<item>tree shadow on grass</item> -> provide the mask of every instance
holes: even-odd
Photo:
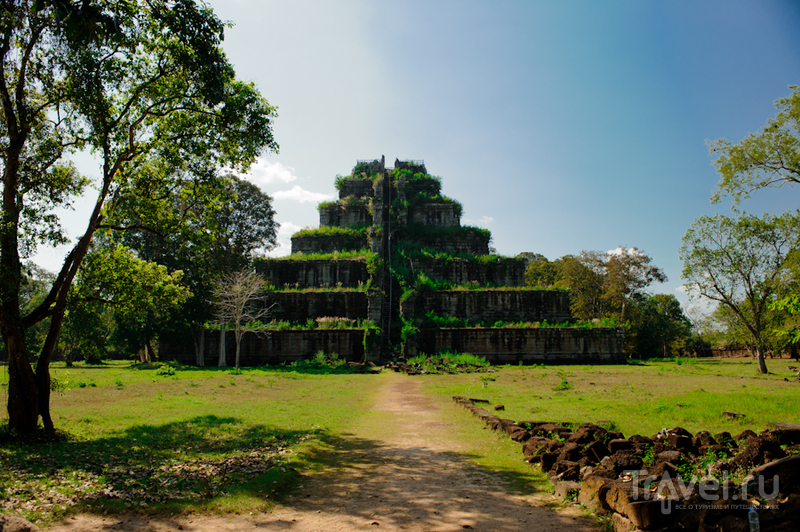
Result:
[[[217,499],[244,492],[265,502],[289,491],[299,476],[287,464],[293,446],[308,439],[325,435],[319,431],[289,431],[261,425],[245,425],[237,418],[208,415],[162,425],[139,425],[131,427],[120,434],[88,441],[77,441],[64,434],[54,437],[39,436],[32,441],[21,443],[10,434],[0,434],[0,509],[13,510],[24,515],[44,517],[59,515],[76,508],[97,513],[135,509],[151,511],[179,511],[212,505]]]
[[[522,531],[544,521],[572,522],[545,509],[525,505],[507,494],[507,483],[521,485],[532,481],[514,470],[501,471],[505,484],[496,471],[472,464],[473,454],[435,451],[423,447],[394,445],[349,434],[336,435],[323,431],[288,431],[261,425],[245,425],[238,418],[208,415],[162,425],[136,425],[117,435],[91,441],[45,438],[23,445],[7,437],[0,438],[0,506],[29,518],[46,519],[79,511],[95,514],[138,512],[141,520],[177,527],[179,515],[220,507],[240,499],[247,510],[265,511],[277,498],[299,521],[286,521],[271,513],[262,514],[255,527],[304,530],[301,522],[312,514],[321,528],[337,526],[356,530],[376,522],[389,528],[414,526],[430,531],[448,524],[490,530]],[[310,439],[301,456],[294,454],[293,446]],[[111,530],[117,522],[102,526]]]

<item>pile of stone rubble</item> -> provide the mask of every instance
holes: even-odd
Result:
[[[693,434],[678,426],[651,436],[635,435],[627,438],[621,433],[596,424],[557,423],[541,421],[515,421],[498,417],[502,405],[492,412],[483,407],[489,401],[456,396],[452,399],[469,410],[494,430],[505,433],[513,440],[522,444],[522,450],[527,461],[540,466],[553,482],[557,496],[577,502],[601,515],[608,516],[617,532],[644,531],[694,531],[749,532],[749,519],[759,519],[761,532],[800,530],[800,453],[800,425],[779,424],[758,434],[748,429],[735,436],[726,431],[714,435],[704,430]]]

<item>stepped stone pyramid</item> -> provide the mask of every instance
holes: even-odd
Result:
[[[387,168],[384,159],[358,161],[349,176],[336,176],[339,200],[319,204],[320,227],[297,232],[292,238],[292,254],[284,258],[259,260],[256,269],[272,282],[273,319],[290,325],[267,335],[245,334],[242,346],[242,364],[253,365],[308,358],[320,350],[356,360],[382,362],[399,355],[433,354],[444,351],[473,353],[496,363],[597,363],[622,361],[622,329],[575,327],[541,327],[542,323],[556,324],[570,321],[569,292],[557,290],[535,290],[525,287],[524,260],[490,254],[490,231],[461,225],[462,204],[442,194],[440,178],[429,175],[422,160],[395,161],[394,168]],[[211,364],[219,354],[218,340],[205,341],[203,358]],[[322,324],[339,321],[353,325],[345,328],[327,328]],[[319,325],[315,328],[302,328],[302,324]]]

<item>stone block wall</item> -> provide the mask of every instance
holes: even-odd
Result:
[[[420,193],[424,193],[432,195],[440,194],[441,184],[433,180],[422,180],[410,181],[405,178],[405,176],[401,176],[396,180],[396,184],[399,196],[402,200]]]
[[[409,207],[407,219],[407,223],[416,223],[436,227],[456,227],[460,226],[460,214],[457,213],[457,205],[453,203],[446,203],[427,203],[416,205]]]
[[[490,263],[482,263],[465,259],[453,259],[449,261],[443,261],[416,259],[412,261],[414,272],[424,272],[430,279],[439,279],[456,284],[461,284],[469,282],[475,282],[485,285],[490,284],[496,286],[525,286],[525,263],[523,259],[502,258]]]
[[[301,253],[332,253],[335,251],[346,251],[357,250],[370,247],[370,242],[366,237],[362,238],[353,238],[346,236],[324,236],[308,235],[306,236],[295,236],[291,237],[292,247],[292,254]]]
[[[350,361],[361,361],[364,357],[364,339],[365,331],[361,329],[313,329],[311,330],[290,330],[272,331],[268,334],[244,333],[241,344],[240,364],[248,367],[286,362],[310,358],[320,350],[327,354],[334,353]],[[192,346],[170,345],[167,340],[160,344],[159,357],[163,360],[176,360],[185,364],[197,364]],[[217,366],[219,354],[219,330],[207,330],[205,340],[205,356],[204,361],[206,366]],[[235,340],[233,332],[229,330],[226,333],[226,359],[229,366],[235,365]]]
[[[440,236],[433,236],[429,237],[424,240],[424,247],[433,251],[454,254],[487,255],[489,251],[488,241],[482,234],[472,231],[465,231],[451,234],[443,234]]]
[[[352,287],[367,283],[369,276],[365,260],[355,259],[319,260],[288,260],[264,259],[256,263],[256,271],[270,280],[274,287],[280,288],[287,285],[302,288],[331,287],[340,285],[346,287]]]
[[[343,181],[343,183],[339,191],[339,199],[343,199],[350,196],[357,197],[371,197],[373,194],[373,183],[372,179],[358,178],[351,178]]]
[[[273,305],[270,317],[277,321],[288,321],[292,323],[303,323],[310,319],[321,317],[342,317],[356,320],[368,318],[368,295],[366,291],[309,292],[287,291],[278,291],[270,295],[269,303]]]
[[[355,227],[367,225],[371,225],[373,221],[373,217],[368,204],[364,203],[337,203],[319,206],[320,226],[351,227]]]
[[[451,316],[461,319],[468,319],[492,323],[498,321],[540,322],[546,320],[551,323],[561,323],[570,320],[570,301],[568,292],[555,290],[547,291],[491,289],[493,290],[420,292],[401,304],[400,312],[402,317],[406,319],[421,318],[430,310],[441,316]]]
[[[406,358],[420,353],[435,354],[444,351],[464,352],[484,357],[492,363],[501,364],[535,363],[566,364],[623,363],[625,359],[622,351],[623,335],[623,328],[603,328],[591,329],[569,328],[539,328],[521,329],[499,328],[445,328],[420,331],[415,342],[408,342],[406,349]]]

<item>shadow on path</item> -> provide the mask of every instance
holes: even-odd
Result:
[[[597,530],[584,519],[560,515],[549,509],[532,505],[521,498],[508,494],[495,471],[476,465],[470,461],[475,456],[449,448],[457,446],[447,437],[448,425],[439,418],[441,414],[427,397],[420,393],[418,382],[406,377],[389,379],[373,408],[372,424],[380,424],[377,438],[368,440],[348,433],[333,445],[332,454],[305,455],[305,460],[330,464],[330,470],[307,480],[299,496],[286,501],[283,509],[254,524],[262,529],[300,531],[325,530],[381,530],[448,531],[469,529],[491,531],[586,531]]]

